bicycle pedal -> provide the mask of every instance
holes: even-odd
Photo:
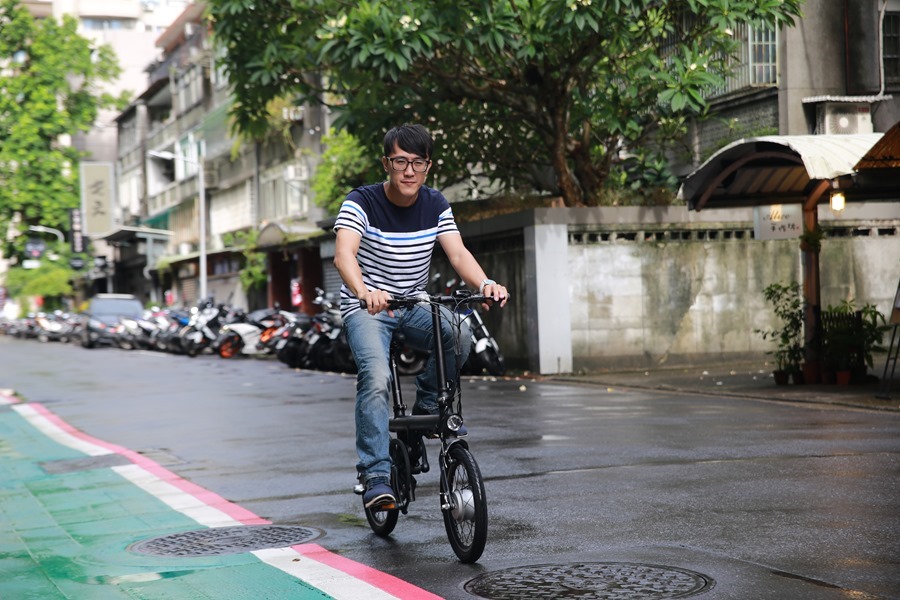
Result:
[[[362,495],[365,491],[365,485],[361,483],[357,484],[353,487],[353,493],[358,495]]]

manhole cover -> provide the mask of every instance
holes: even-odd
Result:
[[[464,587],[467,592],[491,600],[518,600],[522,598],[540,599],[619,600],[643,600],[681,598],[704,592],[713,587],[714,581],[710,578],[695,572],[673,567],[632,563],[576,563],[565,565],[541,565],[520,567],[484,574],[469,581]]]
[[[295,526],[258,525],[214,528],[188,531],[154,538],[135,543],[128,549],[137,553],[161,556],[187,557],[225,555],[272,548],[282,548],[308,542],[319,537],[320,532],[310,528]]]

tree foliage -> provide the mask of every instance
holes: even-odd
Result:
[[[348,191],[375,180],[380,170],[380,163],[372,160],[373,155],[369,154],[365,146],[345,130],[332,131],[321,140],[324,148],[320,161],[312,177],[311,182],[316,204],[326,209],[329,214],[336,215]],[[379,167],[376,171],[373,167]]]
[[[244,258],[244,263],[239,272],[239,276],[243,289],[248,292],[255,289],[260,289],[266,284],[268,273],[265,253],[258,251],[257,244],[259,233],[257,229],[224,234],[223,241],[227,246],[234,246],[239,248]]]
[[[0,231],[5,232],[16,214],[20,231],[37,224],[64,230],[68,229],[68,209],[79,206],[78,166],[79,152],[65,141],[75,134],[88,130],[95,121],[100,108],[117,105],[116,100],[98,89],[98,83],[113,80],[120,72],[113,51],[107,46],[98,46],[77,34],[77,20],[67,15],[61,21],[51,18],[36,20],[15,0],[0,0]]]
[[[43,261],[40,267],[36,269],[15,268],[8,272],[5,283],[10,297],[19,299],[22,306],[26,305],[25,298],[38,296],[45,299],[45,306],[49,309],[60,307],[62,298],[72,296],[73,290],[71,283],[74,273],[62,258],[56,261]]]
[[[594,205],[627,158],[632,164],[658,160],[665,142],[682,134],[688,117],[705,111],[705,92],[723,83],[729,56],[737,47],[731,33],[740,24],[783,26],[800,14],[800,0],[457,0],[344,2],[340,0],[209,0],[215,35],[227,50],[225,64],[237,98],[233,110],[238,128],[250,137],[265,133],[268,101],[280,97],[331,104],[340,117],[336,123],[366,143],[372,157],[380,154],[379,142],[386,128],[404,122],[424,122],[440,139],[435,174],[444,185],[466,180],[472,168],[479,168],[505,188],[520,186],[562,195],[567,205]]]

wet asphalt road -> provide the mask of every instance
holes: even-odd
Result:
[[[352,376],[294,371],[273,360],[199,358],[22,341],[0,337],[0,387],[13,388],[28,401],[39,402],[85,433],[140,452],[183,477],[278,524],[312,526],[324,533],[317,543],[337,553],[395,575],[447,598],[468,599],[476,582],[496,597],[673,597],[664,591],[685,578],[703,582],[696,597],[711,599],[761,599],[900,598],[900,418],[898,414],[821,405],[791,404],[518,380],[467,380],[463,387],[470,446],[484,474],[490,513],[489,539],[479,564],[459,565],[448,544],[438,506],[436,470],[419,478],[418,498],[388,541],[370,533],[358,497],[352,494],[355,461],[352,412],[355,381]],[[613,595],[602,579],[611,571],[656,585],[661,595]],[[565,587],[531,579],[544,572],[572,574]],[[599,589],[594,595],[576,596],[574,589]]]

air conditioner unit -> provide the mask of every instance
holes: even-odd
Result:
[[[204,168],[204,185],[206,189],[217,189],[219,186],[219,177],[218,170],[211,166],[205,165]]]
[[[870,106],[866,103],[839,103],[828,102],[820,104],[817,108],[818,113],[817,134],[858,134],[873,133],[873,128]]]
[[[285,179],[288,181],[305,181],[309,179],[309,173],[308,166],[304,163],[297,165],[288,165],[285,170]]]
[[[304,116],[304,108],[301,106],[295,106],[291,107],[283,107],[283,119],[287,121],[298,122],[302,121]]]

